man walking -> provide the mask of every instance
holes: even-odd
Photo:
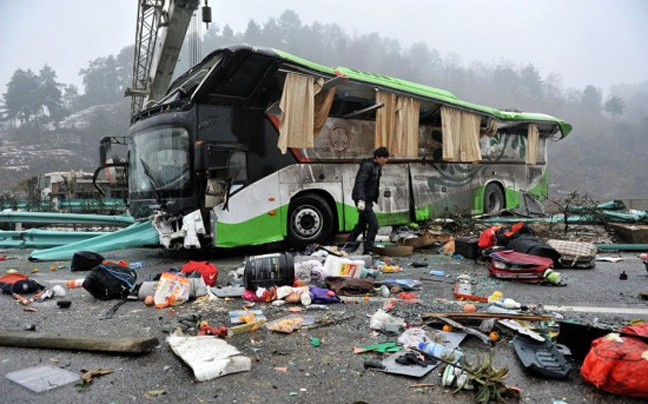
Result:
[[[366,235],[364,239],[364,245],[363,254],[371,254],[379,226],[375,212],[373,210],[373,203],[377,202],[382,168],[387,162],[389,157],[389,150],[385,147],[379,147],[374,152],[372,159],[365,159],[361,162],[360,167],[357,173],[354,186],[352,193],[352,198],[356,205],[359,212],[359,219],[357,224],[349,235],[347,242],[355,242],[358,237],[367,229]]]

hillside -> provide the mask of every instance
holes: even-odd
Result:
[[[28,128],[12,128],[0,133],[0,187],[4,190],[15,188],[21,180],[47,172],[76,170],[93,171],[98,167],[98,150],[99,140],[105,136],[125,135],[128,127],[129,101],[125,99],[117,103],[98,105],[79,111],[69,116],[56,127],[50,123],[38,132]]]

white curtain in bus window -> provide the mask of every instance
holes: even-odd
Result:
[[[325,124],[331,109],[334,100],[335,92],[335,87],[323,92],[321,90],[322,86],[325,82],[323,78],[317,80],[315,87],[314,119],[314,139],[318,136]]]
[[[397,97],[396,116],[396,131],[392,133],[389,149],[392,154],[396,156],[411,157],[418,157],[419,112],[420,106],[420,102],[409,97]]]
[[[526,164],[533,165],[537,164],[537,150],[538,146],[539,132],[536,124],[529,124],[528,128],[527,137],[528,139],[526,153]]]
[[[441,109],[442,127],[443,149],[443,159],[451,161],[473,162],[481,160],[481,154],[479,142],[480,132],[480,116],[476,114],[444,106]]]
[[[374,143],[375,148],[384,146],[390,148],[390,140],[391,134],[395,132],[396,124],[396,118],[395,113],[397,101],[397,97],[395,94],[378,91],[376,94],[376,103],[378,104],[382,103],[383,107],[378,109],[376,113],[376,119]],[[392,155],[396,154],[391,150],[390,150]]]
[[[409,97],[399,97],[394,94],[377,91],[376,96],[376,103],[381,103],[385,106],[377,110],[376,116],[375,147],[385,146],[390,150],[390,154],[394,156],[407,157],[418,157],[419,116],[420,102]]]
[[[288,73],[285,80],[284,87],[279,107],[281,111],[280,126],[280,134],[278,142],[278,147],[284,155],[289,147],[308,148],[313,147],[314,119],[314,81],[312,76]]]

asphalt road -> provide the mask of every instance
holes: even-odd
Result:
[[[165,340],[164,328],[174,324],[184,315],[191,314],[214,325],[229,325],[229,311],[242,309],[244,303],[242,299],[220,300],[212,302],[190,302],[172,309],[155,309],[137,301],[124,303],[110,319],[100,319],[117,301],[97,301],[82,288],[67,289],[67,298],[73,303],[69,309],[60,309],[54,300],[30,304],[38,311],[28,312],[8,295],[0,295],[0,323],[3,329],[57,333],[62,336],[157,337],[160,343],[151,353],[135,356],[70,350],[0,347],[0,403],[133,403],[147,402],[170,403],[422,403],[469,403],[475,400],[474,392],[464,391],[454,394],[440,385],[439,367],[420,380],[363,369],[364,359],[375,359],[374,354],[355,354],[353,348],[396,339],[369,329],[369,317],[384,305],[384,300],[372,299],[333,304],[328,311],[307,311],[319,319],[325,316],[341,320],[335,324],[284,335],[263,329],[234,336],[227,341],[252,359],[252,371],[229,375],[204,382],[196,382],[190,368],[172,352]],[[613,308],[612,313],[563,311],[564,318],[621,325],[632,319],[648,318],[647,302],[638,296],[641,291],[648,290],[648,273],[636,254],[621,254],[624,260],[618,263],[598,262],[592,270],[561,270],[568,286],[558,287],[531,285],[488,278],[486,266],[471,261],[430,253],[417,253],[411,257],[393,259],[406,270],[388,277],[424,279],[430,270],[445,270],[446,278],[422,281],[419,304],[397,304],[391,313],[411,324],[421,323],[420,314],[438,311],[462,310],[453,297],[454,279],[466,270],[473,278],[476,294],[488,295],[495,289],[524,304],[535,304]],[[520,387],[524,403],[554,403],[555,399],[572,403],[624,403],[640,401],[601,392],[584,382],[577,367],[566,380],[543,379],[524,371],[506,336],[493,347],[495,367],[509,366],[507,384]],[[37,365],[51,365],[77,374],[98,369],[111,369],[112,373],[95,378],[91,384],[81,387],[70,384],[37,394],[4,377],[9,373]],[[47,286],[84,276],[78,272],[69,272],[69,261],[33,263],[26,259],[30,251],[7,250],[0,253],[14,259],[0,262],[0,274],[14,268]],[[138,281],[148,280],[161,271],[182,265],[186,259],[157,249],[134,249],[103,254],[108,259],[144,262],[138,271]],[[200,257],[209,260],[219,268],[219,282],[226,282],[230,272],[241,266],[245,255],[256,253],[240,251],[235,255]],[[488,352],[490,347],[469,336],[461,345],[468,358]],[[269,321],[286,316],[290,305],[278,307],[257,303],[254,308],[263,311]],[[410,263],[424,260],[430,265],[426,268],[413,268]],[[312,346],[312,338],[320,339],[321,347]],[[628,280],[618,279],[624,270]],[[195,328],[186,332],[195,335]]]

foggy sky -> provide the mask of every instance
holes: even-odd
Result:
[[[221,27],[229,24],[235,32],[243,32],[250,18],[263,25],[270,17],[278,18],[285,9],[293,9],[305,25],[317,21],[323,24],[336,23],[355,36],[377,32],[383,37],[398,39],[403,49],[419,41],[426,42],[431,49],[437,49],[445,59],[451,54],[458,55],[464,67],[476,59],[488,65],[508,61],[518,66],[532,63],[538,68],[543,79],[554,71],[563,77],[563,86],[581,89],[590,84],[600,88],[606,93],[611,85],[622,83],[637,83],[648,79],[648,0],[444,0],[357,0],[351,1],[323,0],[210,0],[214,25]],[[0,26],[0,93],[6,92],[5,86],[16,69],[32,69],[36,74],[45,63],[55,70],[61,83],[76,85],[83,91],[79,70],[87,67],[90,60],[114,54],[134,42],[138,0],[0,0],[0,15],[4,17]]]

